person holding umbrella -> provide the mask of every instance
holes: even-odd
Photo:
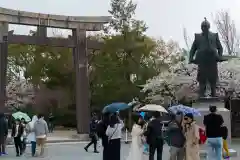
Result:
[[[147,138],[147,142],[149,145],[149,160],[154,160],[155,151],[157,150],[157,160],[162,160],[163,147],[164,143],[163,137],[162,134],[162,130],[163,124],[161,123],[160,116],[160,112],[156,111],[155,110],[154,115],[153,113],[154,118],[153,120],[149,122],[146,132],[144,134]]]
[[[118,160],[122,159],[120,157],[121,143],[122,133],[122,129],[124,126],[124,124],[122,120],[121,121],[117,113],[115,113],[110,116],[110,121],[106,131],[106,135],[108,136],[108,156],[106,156],[110,159]]]
[[[170,148],[170,160],[183,160],[185,156],[184,147],[186,139],[184,133],[182,125],[182,121],[179,121],[179,120],[177,116],[178,115],[172,114],[171,117],[172,118],[169,124],[168,125],[167,133],[169,141],[168,141]]]
[[[102,139],[103,153],[103,160],[108,160],[109,158],[108,159],[109,154],[108,149],[108,145],[109,143],[107,134],[106,136],[106,131],[108,127],[110,119],[110,113],[106,113],[102,115],[102,119],[100,121],[97,126],[97,132],[98,136]]]
[[[22,156],[22,150],[23,152],[22,147],[21,138],[23,135],[24,129],[20,122],[20,119],[16,119],[15,122],[15,123],[12,128],[12,137],[14,138],[14,142],[16,150],[16,155],[18,158],[21,154]]]
[[[199,131],[199,127],[196,123],[194,119],[194,115],[192,113],[188,113],[184,115],[184,128],[186,140],[185,147],[186,147],[185,152],[186,150],[186,155],[185,159],[188,160],[200,160],[200,149],[199,142],[200,138]]]

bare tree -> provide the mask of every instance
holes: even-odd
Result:
[[[183,34],[185,43],[188,51],[189,51],[193,42],[192,41],[190,37],[188,35],[187,30],[184,26],[183,30]]]
[[[237,36],[237,34],[235,24],[233,20],[232,20],[230,15],[228,11],[220,10],[222,11],[217,12],[214,18],[214,22],[217,28],[219,35],[220,33],[221,39],[222,41],[229,56],[230,55],[237,55],[237,53],[239,49],[239,39]]]

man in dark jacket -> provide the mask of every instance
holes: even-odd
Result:
[[[168,126],[167,134],[169,139],[170,153],[170,160],[183,160],[185,155],[184,150],[185,138],[181,124],[181,123],[182,122],[177,120],[175,115],[172,115],[172,119]]]
[[[93,144],[94,144],[94,153],[99,153],[97,150],[97,142],[98,138],[97,133],[97,127],[98,123],[97,118],[94,114],[93,116],[90,124],[90,133],[89,135],[91,139],[91,142],[85,147],[84,148],[86,151],[87,152],[89,147]]]
[[[102,117],[102,119],[98,124],[97,129],[97,133],[99,137],[100,138],[102,139],[103,153],[103,160],[110,160],[111,158],[110,156],[109,158],[108,148],[108,144],[109,144],[108,140],[108,136],[106,135],[106,131],[109,124],[109,113],[105,113]]]
[[[6,121],[3,113],[0,113],[0,155],[5,154],[6,154],[5,149],[5,141],[8,134],[8,128],[7,123]]]
[[[18,158],[21,154],[22,155],[23,152],[22,147],[21,139],[23,135],[24,129],[20,122],[20,119],[16,119],[15,123],[12,128],[12,137],[14,138],[14,142],[16,151],[16,155]]]
[[[204,116],[204,120],[203,122],[205,126],[206,130],[207,142],[208,149],[207,150],[209,151],[208,154],[209,159],[213,160],[214,159],[222,159],[222,154],[223,142],[222,135],[223,137],[222,130],[222,126],[224,122],[223,117],[219,114],[215,113],[217,112],[217,107],[215,106],[210,106],[209,108],[210,114]]]
[[[162,130],[163,124],[161,122],[160,118],[160,114],[159,112],[155,112],[153,116],[154,117],[153,120],[148,123],[147,129],[145,133],[144,134],[147,138],[147,142],[149,145],[149,160],[154,160],[155,151],[157,150],[157,160],[162,160],[163,145],[164,143],[162,134]]]

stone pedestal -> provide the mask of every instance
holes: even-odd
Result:
[[[217,108],[222,108],[226,107],[224,105],[224,101],[221,99],[216,97],[210,98],[212,97],[208,98],[207,97],[205,98],[200,98],[193,104],[193,108],[209,108],[210,105],[217,106]]]

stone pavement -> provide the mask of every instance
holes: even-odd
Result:
[[[58,143],[48,144],[47,147],[46,152],[47,152],[44,158],[32,158],[30,155],[30,148],[27,148],[26,154],[21,157],[15,157],[15,155],[14,148],[8,148],[8,151],[9,155],[7,156],[2,156],[0,159],[3,160],[53,160],[67,160],[65,159],[78,160],[80,159],[85,160],[102,160],[102,155],[93,153],[93,149],[90,147],[88,153],[84,151],[83,147],[87,144],[83,142],[69,142],[67,143]],[[125,160],[128,155],[129,149],[129,145],[123,143],[121,148],[121,153],[122,155],[121,160]],[[164,150],[163,160],[167,160],[169,156],[169,151],[168,153],[169,148],[165,145]],[[233,148],[237,149],[238,153],[240,151],[240,147],[239,143],[231,144]],[[231,158],[231,160],[239,160],[240,156],[235,158]],[[149,159],[145,155],[144,160],[145,160]],[[101,151],[101,148],[98,149]]]
[[[83,136],[79,136],[76,131],[77,130],[57,130],[52,133],[49,133],[47,140],[47,143],[53,143],[70,142],[75,142],[84,141],[88,141],[89,139],[88,135]],[[11,132],[9,132],[8,137],[8,144],[13,144],[13,142],[11,136]],[[125,133],[123,133],[123,140],[127,139],[125,137]],[[128,140],[132,139],[131,138],[129,133],[128,136]]]
[[[77,134],[78,133],[74,130],[57,130],[52,133],[49,133],[47,140],[47,143],[53,143],[70,142],[76,142],[84,140],[76,136]],[[8,144],[13,144],[13,142],[11,136],[11,132],[9,132],[8,137]]]

